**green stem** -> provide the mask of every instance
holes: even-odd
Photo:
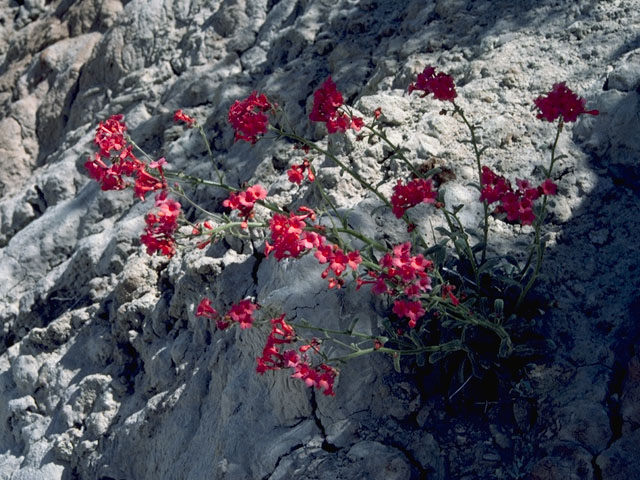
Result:
[[[271,126],[268,128],[270,128],[277,132],[279,136],[289,138],[305,145],[326,156],[339,167],[353,178],[360,183],[361,186],[375,194],[384,204],[390,208],[392,207],[391,203],[375,188],[367,182],[358,174],[347,166],[328,150],[322,148],[316,144],[292,132],[288,132],[278,128]]]
[[[478,173],[479,186],[482,188],[482,168],[481,159],[482,151],[479,149],[478,142],[475,132],[475,128],[468,120],[465,115],[463,110],[453,101],[454,109],[454,114],[458,114],[470,132],[471,137],[471,141],[475,155]],[[485,262],[488,238],[489,218],[489,210],[487,201],[483,200],[484,219],[483,228],[483,246],[481,256],[480,265]]]
[[[516,304],[516,310],[520,305],[534,284],[540,271],[544,256],[544,246],[541,241],[541,233],[542,225],[546,216],[546,210],[548,199],[548,195],[543,195],[543,202],[537,219],[535,223],[535,236],[533,245],[526,264],[521,273],[521,281],[523,280],[529,267],[532,258],[535,252],[536,261],[532,275],[521,293]],[[556,161],[556,150],[560,135],[563,129],[563,122],[561,117],[558,123],[555,138],[551,150],[551,155],[549,167],[545,172],[547,178],[551,178],[553,167]]]

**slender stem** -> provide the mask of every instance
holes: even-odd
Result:
[[[475,128],[468,120],[465,115],[463,110],[453,101],[454,109],[454,114],[458,114],[469,130],[471,137],[471,141],[476,159],[478,174],[479,185],[482,187],[482,173],[481,156],[482,152],[479,148],[478,140],[475,133]],[[483,202],[484,217],[483,230],[483,246],[481,256],[480,265],[485,262],[488,238],[489,218],[489,210],[486,198]]]
[[[223,184],[223,177],[217,166],[216,162],[209,143],[204,129],[200,124],[196,122],[196,126],[199,132],[207,150],[208,155],[213,167],[219,182]]]
[[[523,280],[529,267],[534,251],[536,255],[536,263],[532,275],[521,293],[516,304],[516,310],[520,305],[534,284],[540,271],[544,255],[544,246],[541,241],[541,231],[542,225],[546,216],[546,210],[548,199],[548,195],[543,195],[543,202],[537,219],[535,223],[535,236],[533,245],[527,263],[522,271],[521,277],[521,281]],[[556,150],[560,135],[563,129],[563,122],[561,117],[558,123],[555,138],[551,150],[551,155],[549,168],[545,171],[547,178],[551,178],[552,172],[556,159]]]
[[[286,137],[301,143],[328,157],[333,162],[353,178],[360,183],[361,186],[375,194],[385,205],[391,208],[391,204],[377,189],[367,182],[358,174],[347,166],[329,151],[306,139],[292,132],[288,132],[270,125],[270,128],[276,131],[281,136]]]

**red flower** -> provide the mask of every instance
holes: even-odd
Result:
[[[253,316],[253,312],[259,308],[257,304],[250,301],[252,300],[245,299],[232,306],[230,310],[225,317],[230,319],[235,322],[239,323],[242,329],[246,329],[251,327],[254,320]]]
[[[448,297],[451,301],[454,306],[458,306],[460,302],[459,299],[453,294],[453,290],[454,292],[456,288],[454,285],[443,285],[441,291],[442,298],[444,299]]]
[[[453,101],[457,95],[455,88],[454,82],[452,77],[441,72],[437,74],[435,72],[435,67],[427,66],[422,73],[418,74],[416,81],[410,84],[408,89],[409,94],[416,90],[425,92],[421,97],[425,97],[431,93],[433,93],[435,99],[454,102]]]
[[[394,193],[391,199],[393,213],[397,218],[401,218],[408,209],[421,203],[434,203],[438,193],[432,189],[433,185],[433,181],[420,178],[409,181],[406,185],[402,185],[402,181],[398,179],[398,183],[393,187]]]
[[[299,185],[304,180],[304,176],[305,170],[307,173],[307,177],[310,182],[312,182],[316,179],[312,169],[309,161],[306,158],[301,165],[294,164],[287,172],[290,181]]]
[[[421,254],[414,256],[410,256],[411,243],[407,242],[393,247],[393,254],[387,253],[380,260],[381,272],[371,271],[366,273],[371,280],[357,278],[358,289],[365,284],[372,284],[372,292],[377,295],[386,294],[394,296],[405,295],[411,298],[418,298],[420,294],[431,289],[431,279],[426,272],[433,268],[433,262],[424,258]]]
[[[265,243],[265,255],[268,256],[272,251],[277,260],[281,260],[284,258],[297,258],[311,249],[324,244],[325,238],[317,233],[303,230],[307,227],[305,220],[308,218],[315,219],[315,214],[312,210],[302,206],[299,210],[304,213],[297,215],[292,211],[289,216],[275,213],[270,221],[271,238],[272,244],[267,241]]]
[[[538,188],[540,192],[540,194],[545,195],[556,195],[557,191],[557,185],[549,178],[547,178]]]
[[[148,173],[143,165],[136,171],[135,176],[134,195],[144,201],[147,193],[151,191],[166,189],[167,185],[163,174],[161,180]],[[163,170],[159,166],[161,172]]]
[[[219,314],[211,305],[211,301],[207,298],[203,298],[199,304],[196,311],[196,316],[208,318],[216,321],[217,329],[223,330],[227,328],[230,324],[226,318],[221,318]]]
[[[228,116],[228,120],[235,130],[235,141],[240,140],[245,140],[253,144],[257,142],[258,136],[266,133],[268,129],[268,118],[264,113],[274,108],[263,93],[259,95],[254,91],[248,98],[242,101],[237,100],[230,108]]]
[[[247,221],[254,216],[253,210],[256,202],[267,197],[267,192],[261,185],[255,185],[250,187],[245,191],[237,193],[233,192],[230,194],[229,198],[223,201],[223,206],[234,210],[238,210],[240,216],[243,220],[242,224],[242,228],[248,228]]]
[[[343,284],[342,274],[346,271],[347,267],[351,268],[353,271],[357,271],[358,266],[362,261],[361,257],[358,251],[354,251],[347,254],[335,244],[325,244],[317,247],[315,254],[316,259],[322,264],[329,263],[329,265],[322,273],[322,278],[327,278],[331,272],[334,276],[329,278],[329,288],[340,288]]]
[[[174,115],[173,119],[175,123],[177,123],[181,121],[185,123],[188,128],[192,128],[193,127],[196,120],[193,118],[183,113],[184,112],[180,109],[174,113]]]
[[[157,251],[164,255],[170,257],[175,254],[175,241],[173,235],[178,228],[178,219],[181,208],[180,203],[167,197],[168,192],[165,190],[156,195],[156,202],[155,204],[158,209],[157,213],[149,213],[145,218],[146,225],[145,232],[140,239],[147,248],[147,252],[150,256]]]
[[[422,317],[426,313],[422,305],[419,301],[412,301],[396,300],[393,307],[393,311],[398,317],[403,318],[409,318],[408,326],[411,328],[415,328],[418,319]]]
[[[112,150],[119,151],[125,147],[126,143],[124,136],[124,132],[127,128],[124,122],[122,122],[123,116],[122,114],[112,116],[104,122],[100,122],[94,138],[94,142],[100,149],[99,154],[105,158],[109,158]]]
[[[330,76],[314,94],[314,102],[312,110],[309,116],[310,120],[325,123],[330,134],[338,131],[343,132],[350,128],[359,131],[365,123],[361,117],[350,117],[339,109],[343,104],[343,98]]]
[[[576,121],[578,115],[584,114],[599,115],[599,110],[585,110],[586,100],[576,94],[567,87],[564,82],[554,84],[552,90],[545,96],[540,96],[534,100],[535,106],[540,110],[536,117],[551,122],[562,116],[564,123]]]

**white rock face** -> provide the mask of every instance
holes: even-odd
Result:
[[[34,0],[0,5],[0,414],[0,480],[101,479],[347,479],[552,478],[601,479],[634,478],[638,462],[616,460],[633,457],[638,435],[635,394],[639,390],[637,342],[640,313],[639,281],[640,96],[640,2],[547,1],[339,0],[130,0]],[[397,177],[408,178],[407,168],[395,160],[380,163],[390,150],[380,142],[360,142],[352,132],[327,138],[323,129],[308,122],[314,89],[330,74],[350,106],[369,119],[378,107],[389,139],[408,148],[407,156],[417,168],[433,161],[454,171],[456,178],[442,187],[448,202],[468,205],[460,219],[471,227],[480,221],[475,161],[463,123],[441,113],[442,103],[405,94],[409,84],[428,63],[455,76],[459,105],[483,128],[478,131],[489,165],[509,178],[542,178],[538,165],[546,165],[554,128],[531,114],[532,100],[563,80],[601,114],[567,125],[558,149],[567,156],[554,167],[560,195],[552,201],[544,277],[539,290],[553,297],[552,307],[536,317],[554,348],[544,359],[531,357],[485,384],[475,379],[453,395],[470,374],[440,367],[418,368],[407,362],[399,375],[382,355],[360,358],[342,367],[334,397],[324,397],[283,372],[254,373],[266,333],[260,329],[220,331],[194,313],[200,298],[209,296],[222,308],[250,295],[266,308],[330,328],[346,328],[357,315],[361,332],[375,332],[388,309],[366,289],[329,290],[313,257],[279,262],[264,257],[261,237],[249,243],[230,238],[206,250],[181,251],[170,260],[148,256],[138,242],[151,201],[133,201],[130,191],[103,193],[84,171],[97,122],[123,112],[132,138],[155,158],[165,156],[172,168],[214,179],[200,135],[173,125],[173,111],[182,108],[204,125],[216,159],[230,184],[262,183],[274,201],[313,204],[319,196],[306,186],[299,191],[287,181],[286,168],[300,157],[287,145],[264,139],[257,144],[234,143],[226,112],[233,101],[258,89],[280,105],[298,132],[332,147],[357,173],[390,196]],[[328,195],[353,228],[390,244],[406,240],[405,226],[324,158],[311,158]],[[532,233],[495,221],[496,251],[514,254]],[[188,192],[208,210],[220,209],[225,192],[201,188]],[[427,232],[445,224],[432,205],[420,205],[416,223]]]

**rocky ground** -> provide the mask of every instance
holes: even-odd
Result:
[[[0,5],[0,320],[0,479],[332,479],[540,479],[611,480],[640,478],[640,293],[640,219],[640,1],[332,0],[130,0],[11,0]],[[537,348],[527,360],[501,366],[492,379],[462,381],[444,366],[424,369],[407,364],[400,375],[384,357],[363,358],[342,368],[335,398],[318,395],[285,375],[255,375],[255,362],[265,334],[254,330],[220,332],[193,314],[204,294],[228,305],[249,294],[264,304],[327,326],[346,326],[357,312],[374,326],[380,310],[365,290],[328,291],[313,260],[277,263],[260,255],[263,246],[223,242],[209,249],[183,251],[170,260],[148,256],[138,241],[150,203],[134,202],[129,191],[104,193],[84,172],[97,122],[123,112],[133,138],[156,158],[164,154],[172,167],[211,177],[204,147],[198,135],[173,124],[173,112],[180,107],[203,122],[218,161],[231,183],[261,182],[275,200],[290,201],[299,194],[311,203],[314,193],[288,184],[285,171],[297,153],[275,142],[235,143],[226,119],[229,106],[255,89],[266,92],[307,135],[326,142],[323,132],[307,123],[314,90],[330,73],[350,104],[367,117],[380,105],[387,130],[421,163],[433,158],[456,172],[447,194],[465,201],[466,183],[474,177],[473,159],[460,122],[438,114],[437,102],[406,95],[407,86],[428,63],[454,76],[463,108],[483,124],[482,139],[490,165],[510,178],[536,176],[536,166],[546,161],[554,127],[535,118],[531,101],[562,80],[601,112],[566,128],[558,149],[566,156],[555,169],[560,194],[553,200],[546,261],[537,293],[545,306],[536,319]],[[392,240],[401,227],[369,215],[372,199],[318,158],[319,177],[340,207],[353,207],[353,225]],[[333,141],[336,149],[368,179],[388,179],[370,158],[383,153],[380,145],[363,145],[350,133]],[[530,231],[494,223],[502,251],[518,251]],[[200,189],[192,194],[208,208],[218,209],[224,193]]]

